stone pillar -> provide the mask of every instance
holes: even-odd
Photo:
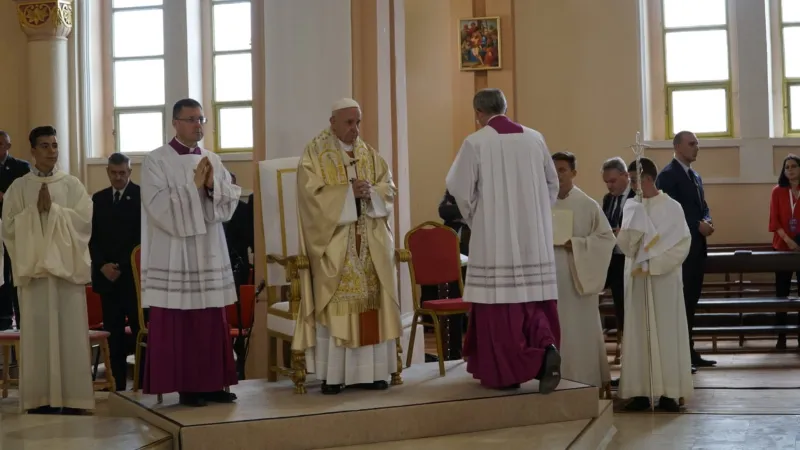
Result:
[[[58,132],[59,148],[59,168],[70,173],[69,128],[69,92],[68,87],[69,71],[67,39],[72,30],[73,20],[73,0],[53,0],[47,1],[15,0],[19,23],[28,38],[28,122],[29,128],[46,125],[54,126]]]

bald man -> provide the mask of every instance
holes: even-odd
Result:
[[[339,394],[345,387],[379,390],[387,389],[389,376],[398,372],[396,339],[402,334],[395,270],[393,233],[389,219],[396,191],[388,165],[375,149],[366,144],[359,136],[361,113],[358,103],[351,99],[343,99],[333,104],[329,127],[316,136],[306,147],[297,170],[297,191],[301,231],[301,250],[309,258],[313,279],[304,281],[300,317],[293,343],[293,350],[306,352],[307,370],[323,380],[322,394]]]

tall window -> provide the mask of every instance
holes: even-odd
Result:
[[[780,17],[782,30],[784,92],[785,130],[788,135],[800,135],[800,0],[782,0]]]
[[[165,105],[165,76],[163,0],[112,0],[111,27],[111,43],[112,59],[114,130],[116,150],[120,152],[146,152],[162,146],[165,141],[164,117]]]
[[[232,152],[251,151],[253,146],[251,43],[251,1],[231,0],[212,0],[212,15],[213,41],[212,45],[213,71],[213,101],[216,129],[216,151],[221,152]]]
[[[670,138],[682,130],[693,130],[698,136],[719,137],[732,135],[731,102],[731,82],[726,0],[662,0],[662,9],[664,41],[667,118],[667,132]]]

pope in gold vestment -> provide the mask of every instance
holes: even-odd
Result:
[[[389,223],[396,191],[387,162],[358,136],[349,145],[339,139],[333,129],[325,129],[307,145],[297,170],[297,188],[299,219],[301,230],[301,252],[308,257],[311,271],[302,282],[302,297],[293,345],[294,350],[306,351],[307,370],[330,385],[378,384],[385,389],[387,376],[397,371],[396,340],[402,333],[394,257],[394,239]],[[368,198],[356,198],[353,186],[354,180],[366,180],[370,185]]]

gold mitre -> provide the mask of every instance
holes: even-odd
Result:
[[[332,107],[331,112],[335,112],[343,109],[352,108],[359,108],[360,110],[360,105],[354,100],[350,98],[342,98],[334,103]]]

